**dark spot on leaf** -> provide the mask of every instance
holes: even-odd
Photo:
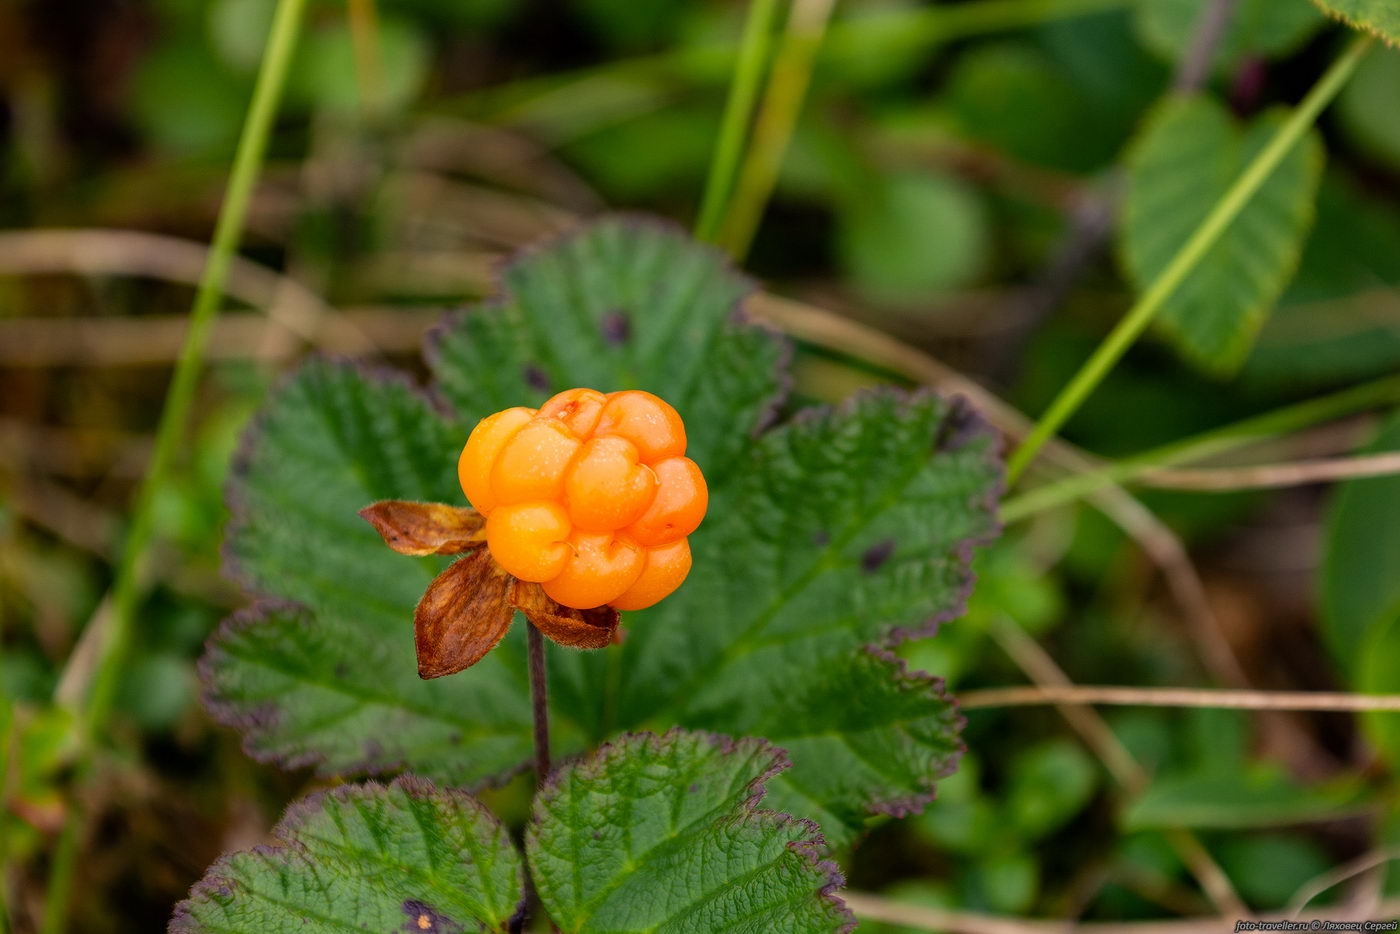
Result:
[[[450,745],[460,745],[463,740],[462,734],[458,732],[454,732],[448,737]]]
[[[886,539],[871,546],[862,556],[861,563],[863,571],[868,574],[877,571],[892,555],[896,546],[895,539]]]
[[[345,678],[348,673],[348,664],[341,662],[335,666],[335,676],[338,678]]]
[[[460,934],[464,930],[462,925],[443,915],[425,903],[410,898],[402,903],[402,909],[408,919],[400,930],[417,934]]]
[[[818,547],[823,547],[829,543],[830,539],[829,531],[822,529],[816,532],[813,536],[813,544]]]
[[[615,309],[603,316],[601,323],[602,335],[606,343],[612,346],[620,346],[626,344],[631,338],[631,328],[630,319],[626,312],[620,309]]]
[[[601,833],[598,831],[594,831],[592,834],[592,838],[595,840],[601,839]]]
[[[689,786],[688,790],[691,793],[695,793],[700,790],[700,786],[694,783]]]
[[[523,373],[523,378],[529,386],[541,392],[547,392],[550,388],[550,382],[546,373],[536,365],[532,363],[525,366]]]

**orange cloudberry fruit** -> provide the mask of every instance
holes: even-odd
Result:
[[[692,562],[687,537],[701,523],[708,505],[707,487],[698,465],[685,456],[686,436],[682,418],[669,404],[649,392],[631,390],[605,394],[580,387],[557,394],[537,410],[518,406],[484,418],[473,430],[458,460],[459,479],[468,501],[486,518],[486,543],[497,564],[519,579],[541,583],[546,593],[558,603],[581,610],[608,604],[627,611],[648,607],[672,593],[687,576]]]

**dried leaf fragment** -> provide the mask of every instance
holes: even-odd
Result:
[[[358,514],[377,530],[390,548],[400,554],[420,556],[436,554],[458,554],[472,549],[485,540],[485,519],[474,509],[438,503],[424,503],[384,499],[361,509]]]
[[[567,647],[593,649],[606,647],[618,637],[619,612],[608,605],[582,611],[566,607],[551,599],[540,584],[516,580],[512,602],[542,633],[556,643]]]
[[[420,679],[431,679],[459,672],[475,664],[500,642],[509,628],[514,615],[511,597],[514,580],[495,563],[484,547],[454,563],[431,583],[414,612],[415,638]]]

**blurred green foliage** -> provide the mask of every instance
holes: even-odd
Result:
[[[925,8],[911,0],[851,0],[841,6],[749,267],[772,289],[843,310],[978,376],[1027,412],[1039,412],[1142,286],[1100,251],[1053,313],[1029,320],[1022,310],[1086,196],[1110,188],[1190,42],[1202,0],[1128,0],[1076,15],[1028,17],[948,36],[904,18]],[[334,304],[389,312],[389,335],[420,327],[413,306],[480,295],[491,257],[603,205],[650,211],[690,223],[710,160],[742,5],[729,2],[410,0],[379,4],[374,100],[367,100],[345,3],[314,1],[246,246],[250,259],[290,271]],[[852,860],[852,885],[912,904],[1042,916],[1141,919],[1211,911],[1168,839],[1171,828],[1191,826],[1252,908],[1277,908],[1329,867],[1400,838],[1395,770],[1400,763],[1400,717],[1293,718],[1282,740],[1253,715],[1140,708],[1104,710],[1105,720],[1150,778],[1141,796],[1129,796],[1052,708],[968,710],[967,756],[922,815],[880,825]],[[15,3],[0,9],[0,226],[137,228],[205,241],[249,93],[274,0],[165,0],[134,4]],[[236,437],[284,364],[271,360],[216,364],[177,481],[159,493],[160,546],[152,560],[135,653],[123,680],[100,805],[117,817],[94,828],[76,930],[153,930],[228,839],[256,840],[307,778],[257,767],[200,711],[195,660],[210,629],[239,599],[218,577],[224,482]],[[122,443],[150,436],[166,376],[162,367],[65,363],[54,367],[5,365],[0,468],[0,676],[9,708],[3,840],[12,918],[27,932],[63,801],[73,728],[59,686],[110,582],[112,551],[141,459]],[[1235,377],[1192,365],[1156,339],[1137,347],[1068,426],[1068,438],[1106,457],[1128,454],[1400,367],[1400,123],[1394,117],[1400,53],[1377,48],[1318,125],[1327,165],[1278,295],[1258,302],[1261,325]],[[1394,478],[1294,490],[1219,495],[1142,491],[1141,500],[1190,547],[1251,678],[1262,687],[1400,692],[1400,551]],[[962,692],[1026,681],[994,634],[1008,620],[1042,644],[1075,681],[1139,685],[1211,683],[1179,610],[1133,539],[1089,506],[1035,516],[983,557],[969,613],[900,653]],[[1241,124],[1296,101],[1337,52],[1345,32],[1305,0],[1241,0],[1201,93]],[[189,292],[139,276],[6,275],[0,282],[0,327],[13,317],[138,322],[183,312]],[[878,364],[799,343],[797,397],[826,400],[888,376]],[[519,826],[528,790],[519,781],[491,794],[493,808]],[[1371,452],[1400,445],[1395,418],[1364,431]],[[13,426],[66,430],[65,441],[10,442]],[[1186,165],[1183,197],[1212,172]],[[416,360],[410,343],[390,340],[385,356]],[[1347,0],[1337,10],[1382,9],[1381,0]],[[1285,445],[1266,456],[1303,457]]]

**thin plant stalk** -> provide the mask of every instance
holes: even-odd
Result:
[[[719,244],[740,262],[747,255],[764,210],[773,190],[809,87],[814,64],[835,5],[835,0],[794,0],[783,37],[763,99],[750,145],[719,238]]]
[[[779,5],[778,0],[751,0],[729,92],[695,230],[697,238],[712,242],[716,240],[743,153],[763,79],[767,69]]]
[[[1172,707],[1211,709],[1350,712],[1400,712],[1400,694],[1372,694],[1329,692],[1269,691],[1206,688],[1132,687],[1070,684],[1066,685],[1038,685],[980,689],[962,692],[958,696],[960,709],[977,709],[1069,704],[1119,706]]]
[[[227,189],[214,232],[208,261],[193,301],[188,333],[176,363],[157,429],[152,456],[134,503],[112,590],[112,611],[99,644],[91,689],[78,701],[76,715],[77,759],[74,782],[81,785],[91,773],[93,746],[108,717],[130,643],[140,587],[140,567],[155,530],[155,493],[167,483],[189,419],[206,347],[263,160],[302,22],[305,0],[279,0],[230,174]],[[73,800],[52,862],[42,932],[58,934],[66,929],[73,876],[81,832],[82,808]]]
[[[1374,41],[1364,34],[1356,38],[1322,76],[1262,150],[1253,159],[1182,247],[1053,401],[1008,461],[1008,482],[1016,482],[1047,440],[1053,437],[1082,404],[1155,317],[1165,303],[1211,249],[1283,159],[1292,151],[1327,105],[1342,88]]]
[[[542,786],[552,769],[551,763],[545,651],[543,636],[535,625],[527,622],[528,668],[532,702],[536,782]]]
[[[1305,401],[1177,441],[1113,462],[1095,470],[1076,474],[1008,499],[1002,505],[1002,519],[1009,522],[1079,499],[1107,486],[1122,484],[1157,469],[1193,462],[1292,433],[1319,423],[1383,405],[1400,402],[1400,376],[1390,375],[1318,398]]]

